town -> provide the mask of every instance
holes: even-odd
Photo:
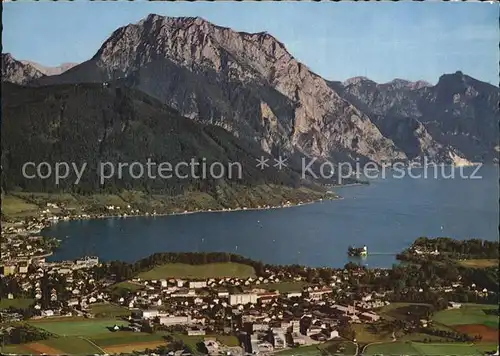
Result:
[[[494,351],[490,334],[474,335],[451,328],[442,333],[431,315],[467,307],[463,302],[489,304],[488,310],[498,304],[498,288],[490,287],[481,278],[474,283],[471,276],[457,271],[435,271],[439,275],[435,281],[422,275],[404,283],[401,275],[410,272],[412,267],[395,267],[391,269],[368,269],[351,262],[342,269],[266,265],[237,255],[218,253],[159,253],[130,265],[118,261],[103,263],[95,256],[85,256],[74,261],[47,262],[47,258],[58,245],[56,240],[40,236],[40,230],[52,222],[48,219],[29,220],[2,225],[2,294],[1,311],[3,338],[8,340],[7,348],[23,347],[32,352],[47,353],[51,340],[62,340],[73,335],[89,341],[82,349],[99,354],[149,350],[160,353],[230,355],[285,353],[289,350],[326,349],[331,353],[358,354],[375,342],[363,339],[363,335],[375,335],[384,328],[390,341],[407,340],[422,342],[437,339],[458,342],[471,342],[490,337],[488,347]],[[16,331],[26,327],[32,336],[18,339]],[[405,317],[394,322],[396,311],[410,308]],[[413,247],[411,256],[437,256],[435,252],[426,255]],[[71,331],[87,325],[89,330]]]

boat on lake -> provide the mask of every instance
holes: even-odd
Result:
[[[348,251],[348,256],[353,257],[367,256],[367,249],[366,245],[361,248],[357,248],[352,246],[349,246]]]

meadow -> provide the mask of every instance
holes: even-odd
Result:
[[[115,319],[96,319],[74,318],[69,318],[65,321],[63,318],[52,319],[45,319],[38,321],[32,321],[28,323],[33,326],[47,331],[54,334],[62,336],[88,336],[98,334],[107,333],[111,334],[113,332],[108,329],[115,325],[128,325],[128,323],[124,321]]]
[[[461,308],[457,309],[450,309],[439,311],[433,315],[433,321],[449,326],[456,325],[479,324],[484,324],[490,326],[496,325],[497,330],[498,326],[499,317],[495,315],[489,315],[484,312],[484,310],[498,308],[498,306],[492,305],[470,304],[463,304]]]
[[[141,273],[136,277],[147,280],[174,278],[188,278],[195,279],[218,278],[229,277],[242,278],[255,277],[255,272],[252,266],[236,263],[214,263],[199,265],[192,265],[180,263],[170,263],[157,266],[150,270]]]
[[[366,349],[364,354],[369,355],[423,355],[421,356],[430,355],[453,355],[458,356],[483,355],[482,351],[472,344],[452,343],[428,343],[406,342],[392,342],[369,345]]]
[[[106,318],[127,317],[131,314],[130,310],[124,307],[118,305],[107,303],[98,303],[90,305],[90,309],[91,313],[100,318],[104,317]]]
[[[26,309],[30,307],[30,306],[34,304],[34,299],[30,298],[21,298],[9,299],[3,298],[1,299],[0,300],[0,309],[8,309],[9,307],[13,307],[17,309]]]

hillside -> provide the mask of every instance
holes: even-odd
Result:
[[[274,153],[280,151],[292,154],[297,152],[318,157],[338,159],[361,157],[379,162],[406,159],[405,155],[397,149],[392,141],[384,137],[368,117],[330,88],[325,80],[311,71],[290,54],[282,43],[267,33],[251,33],[238,32],[212,24],[200,18],[170,18],[152,14],[142,21],[119,28],[106,40],[96,54],[89,60],[69,70],[61,75],[43,78],[38,84],[90,82],[101,82],[125,77],[129,84],[157,98],[178,110],[186,117],[211,123],[225,128],[238,137],[258,143],[266,152]]]
[[[380,84],[363,77],[352,78],[343,82],[327,81],[296,60],[279,40],[265,32],[253,33],[239,32],[213,24],[199,17],[165,17],[152,14],[137,23],[121,27],[113,32],[91,59],[73,67],[59,75],[34,75],[14,76],[6,81],[28,83],[35,86],[80,83],[97,83],[118,81],[123,85],[142,91],[175,109],[182,115],[196,121],[222,127],[247,145],[256,144],[264,151],[275,156],[285,154],[297,162],[303,157],[315,157],[324,160],[343,161],[358,158],[362,161],[372,160],[378,163],[401,161],[420,161],[425,157],[432,161],[449,163],[461,161],[487,162],[498,161],[498,104],[500,96],[498,87],[477,80],[460,72],[443,75],[435,86],[423,81],[412,82],[402,79]]]
[[[353,78],[343,83],[329,83],[341,93],[343,97],[354,102],[372,117],[374,122],[384,135],[392,140],[412,159],[420,155],[441,159],[451,153],[460,155],[471,161],[484,162],[498,161],[498,133],[500,92],[498,87],[477,80],[460,72],[441,76],[436,86],[421,82],[414,83],[398,80],[383,84],[376,83],[366,78]]]
[[[275,193],[286,201],[294,194],[293,188],[309,186],[310,198],[319,198],[324,192],[323,188],[302,180],[300,174],[287,168],[280,171],[271,166],[262,171],[256,167],[256,159],[268,155],[255,144],[248,144],[238,139],[222,128],[210,125],[205,125],[183,117],[176,111],[141,92],[117,85],[104,86],[100,84],[61,85],[34,88],[2,83],[2,90],[2,188],[6,191],[19,190],[39,192],[54,192],[67,191],[81,194],[98,193],[114,193],[129,189],[172,196],[181,195],[191,192],[205,192],[225,206],[234,206],[245,200],[250,206],[249,197],[255,192]],[[201,163],[203,158],[208,168],[214,162],[221,162],[226,168],[226,174],[220,179],[212,178],[209,169],[205,179],[196,179],[189,170],[181,170],[183,177],[161,178],[157,173],[154,180],[145,173],[142,178],[135,179],[125,168],[122,177],[118,177],[118,171],[101,185],[97,169],[99,162],[112,162],[116,168],[119,162],[139,162],[145,167],[148,158],[157,163],[168,162],[174,167],[180,162],[189,162],[193,159]],[[71,175],[57,186],[53,179],[27,179],[22,176],[22,165],[26,162],[37,162],[47,161],[54,167],[55,162],[73,162],[80,167],[85,161],[88,166],[79,184],[74,186],[76,175]],[[229,175],[229,163],[240,162],[243,176],[239,180],[238,169]],[[258,205],[265,203],[265,195],[252,202]],[[195,175],[200,176],[203,172],[197,168]]]

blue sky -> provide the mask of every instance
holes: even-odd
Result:
[[[414,80],[424,79],[434,84],[441,74],[459,70],[481,80],[498,84],[499,40],[498,18],[500,5],[491,3],[433,2],[324,2],[320,3],[291,2],[287,3],[267,2],[124,2],[91,2],[85,1],[67,2],[21,1],[3,3],[3,52],[11,52],[15,58],[32,60],[45,65],[57,65],[63,62],[81,62],[93,56],[107,37],[118,27],[137,22],[151,12],[167,16],[200,16],[216,24],[247,32],[266,31],[278,38],[295,57],[317,73],[330,80],[343,80],[355,76],[365,76],[383,83],[397,77]]]

